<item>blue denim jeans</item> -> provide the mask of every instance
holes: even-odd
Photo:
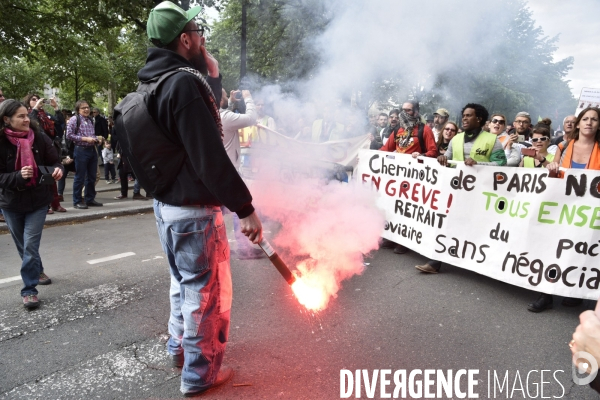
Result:
[[[172,206],[154,200],[154,209],[159,237],[170,267],[171,282],[170,289],[170,302],[171,308],[168,326],[170,336],[167,346],[168,352],[173,355],[184,353],[184,363],[181,379],[181,390],[184,394],[204,391],[214,383],[222,362],[228,338],[232,297],[232,289],[228,240],[221,209],[213,206]]]
[[[93,201],[96,195],[95,183],[98,165],[98,156],[94,146],[89,147],[75,146],[74,155],[74,159],[76,171],[74,176],[73,189],[73,204],[82,203],[82,190],[85,185],[85,202],[87,203]]]
[[[34,211],[28,212],[18,212],[4,209],[3,213],[18,252],[22,260],[21,275],[24,285],[21,291],[21,296],[34,295],[38,294],[36,287],[39,281],[39,277],[43,270],[42,262],[39,253],[39,249],[43,228],[47,213],[49,207],[45,206]]]

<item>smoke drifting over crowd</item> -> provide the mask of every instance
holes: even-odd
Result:
[[[315,12],[331,15],[330,21],[322,35],[309,39],[320,56],[319,66],[309,79],[287,84],[285,92],[278,84],[265,85],[253,96],[263,98],[269,106],[268,114],[274,117],[279,131],[291,137],[306,137],[314,120],[330,112],[336,113],[336,122],[353,126],[358,135],[367,135],[366,114],[375,92],[393,78],[396,83],[395,101],[398,105],[404,100],[418,98],[424,93],[439,97],[438,104],[451,110],[453,120],[463,104],[477,100],[471,89],[471,75],[492,75],[502,72],[499,59],[512,57],[506,36],[524,2],[494,0],[485,2],[469,0],[443,2],[431,0],[418,2],[393,0],[320,2],[305,0],[315,6]],[[385,222],[370,190],[355,183],[345,184],[334,181],[328,182],[305,172],[315,160],[314,153],[291,154],[283,151],[262,152],[253,157],[260,158],[263,165],[258,171],[251,187],[259,213],[282,224],[281,230],[273,242],[290,265],[296,265],[307,284],[321,288],[330,296],[335,296],[343,280],[363,271],[363,256],[376,248]],[[392,105],[384,104],[379,111],[388,112]],[[293,170],[288,174],[281,173],[282,165]],[[441,78],[448,74],[452,77],[446,83]],[[287,13],[293,13],[296,7],[289,7]]]

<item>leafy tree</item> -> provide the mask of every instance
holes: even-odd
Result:
[[[28,62],[16,58],[0,59],[0,85],[6,98],[11,98],[19,100],[26,96],[30,92],[43,92],[43,84],[46,80],[48,76],[47,68],[39,62]]]
[[[326,12],[325,4],[318,0],[246,0],[248,4],[247,27],[248,32],[247,45],[247,72],[256,78],[255,84],[272,83],[284,84],[294,80],[307,78],[319,63],[318,57],[308,40],[323,31],[332,17]],[[212,27],[208,49],[218,58],[225,88],[232,89],[240,86],[240,45],[241,23],[241,1],[236,0],[225,3],[220,19]]]

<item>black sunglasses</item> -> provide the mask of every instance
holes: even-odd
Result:
[[[497,123],[500,124],[505,124],[505,120],[492,119],[494,120],[490,121],[495,124]]]
[[[203,36],[204,32],[204,28],[197,28],[199,29],[194,29],[182,31],[185,32],[198,32],[200,36]]]

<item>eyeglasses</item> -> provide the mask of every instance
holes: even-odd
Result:
[[[444,129],[444,131],[455,132],[457,132],[456,129],[455,129],[448,127]]]
[[[533,138],[531,139],[532,143],[535,143],[539,141],[544,142],[549,140],[549,138],[544,136],[544,137],[537,138]]]
[[[528,123],[527,124],[531,122],[524,120],[526,121],[521,120],[519,121],[515,121],[514,124],[518,124],[520,125],[524,124]]]
[[[196,29],[182,31],[185,32],[196,32],[198,33],[200,37],[202,37],[204,33],[204,28],[203,27]]]
[[[4,93],[0,93],[0,98],[4,98],[5,96],[2,94]]]
[[[494,124],[500,124],[504,125],[505,123],[505,121],[503,120],[493,119],[491,122]]]
[[[36,102],[40,99],[33,97],[29,100],[32,101],[36,101]]]

